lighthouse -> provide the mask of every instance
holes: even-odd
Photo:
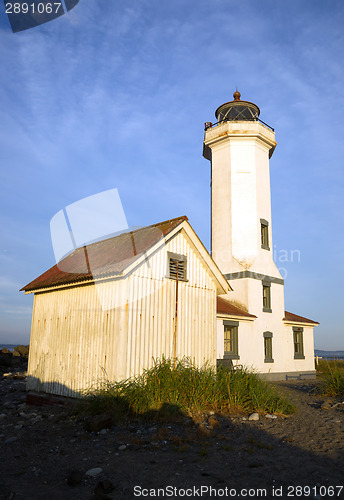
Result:
[[[216,123],[206,122],[203,149],[203,156],[210,161],[211,175],[211,255],[231,287],[231,291],[218,299],[217,329],[217,363],[250,367],[274,379],[314,377],[314,355],[313,328],[318,322],[284,311],[284,281],[273,259],[273,246],[270,181],[270,162],[276,146],[274,129],[261,120],[259,107],[252,102],[241,100],[241,94],[236,90],[233,95],[234,99],[219,106],[215,111]]]
[[[140,375],[158,358],[183,357],[191,358],[197,366],[214,366],[223,364],[232,368],[245,367],[271,379],[315,378],[313,329],[318,322],[284,310],[284,281],[273,260],[269,162],[276,145],[274,130],[260,119],[260,110],[256,104],[242,100],[237,90],[233,100],[218,107],[215,113],[217,123],[206,122],[204,142],[204,157],[211,162],[211,257],[184,216],[158,223],[87,245],[87,255],[93,258],[92,274],[89,268],[81,272],[79,264],[84,262],[85,246],[80,247],[63,259],[63,267],[55,265],[22,289],[35,294],[30,346],[30,359],[28,371],[28,390],[73,397],[102,380],[103,370],[114,382]],[[112,304],[106,308],[100,297]],[[74,357],[69,354],[71,344]]]
[[[211,169],[211,255],[229,282],[236,284],[231,299],[237,305],[257,315],[262,312],[272,314],[272,303],[274,303],[274,314],[278,311],[279,321],[284,316],[284,308],[283,279],[273,260],[270,181],[269,162],[276,146],[274,130],[259,119],[260,109],[255,103],[241,100],[241,93],[237,91],[233,94],[234,99],[218,107],[215,113],[217,121],[216,125],[206,122],[203,156],[210,161]]]

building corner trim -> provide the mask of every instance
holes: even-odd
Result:
[[[227,281],[228,280],[232,280],[249,278],[276,284],[284,285],[284,281],[282,278],[278,278],[266,275],[257,272],[247,271],[248,270],[234,273],[223,274]]]

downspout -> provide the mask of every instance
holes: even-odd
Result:
[[[174,369],[176,365],[177,349],[177,330],[178,310],[178,287],[179,267],[179,263],[177,260],[177,267],[176,286],[176,293],[175,312],[175,316],[174,335]]]

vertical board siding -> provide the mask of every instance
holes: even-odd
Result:
[[[200,258],[196,249],[183,232],[179,232],[125,279],[111,281],[35,294],[30,349],[27,389],[68,396],[77,396],[82,390],[92,387],[107,379],[111,381],[118,380],[141,374],[144,369],[152,366],[157,358],[174,356],[174,335],[176,296],[176,281],[166,278],[167,268],[167,251],[187,255],[187,282],[179,281],[178,293],[177,357],[189,356],[198,366],[203,366],[205,362],[215,363],[215,352],[216,290],[214,279]]]

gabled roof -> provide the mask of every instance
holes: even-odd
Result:
[[[316,321],[314,321],[310,319],[294,314],[287,311],[285,311],[285,316],[283,319],[283,321],[291,322],[296,323],[305,323],[317,325],[320,324]]]
[[[181,223],[189,219],[185,216],[169,220],[133,231],[128,232],[79,248],[51,268],[40,276],[21,289],[27,292],[36,290],[97,279],[108,276],[119,275],[131,264],[146,252],[150,248],[165,237]]]
[[[223,298],[218,296],[217,299],[217,314],[223,314],[233,316],[239,316],[245,318],[249,318],[253,319],[257,317],[243,310],[238,307],[233,305],[227,300]]]
[[[215,280],[218,293],[225,293],[232,289],[190,225],[186,216],[176,218],[133,231],[127,232],[77,249],[43,274],[21,289],[28,293],[81,284],[92,283],[97,280],[119,277],[123,277],[131,272],[163,244],[181,230],[184,230],[190,241],[198,251],[199,257],[211,273]]]

